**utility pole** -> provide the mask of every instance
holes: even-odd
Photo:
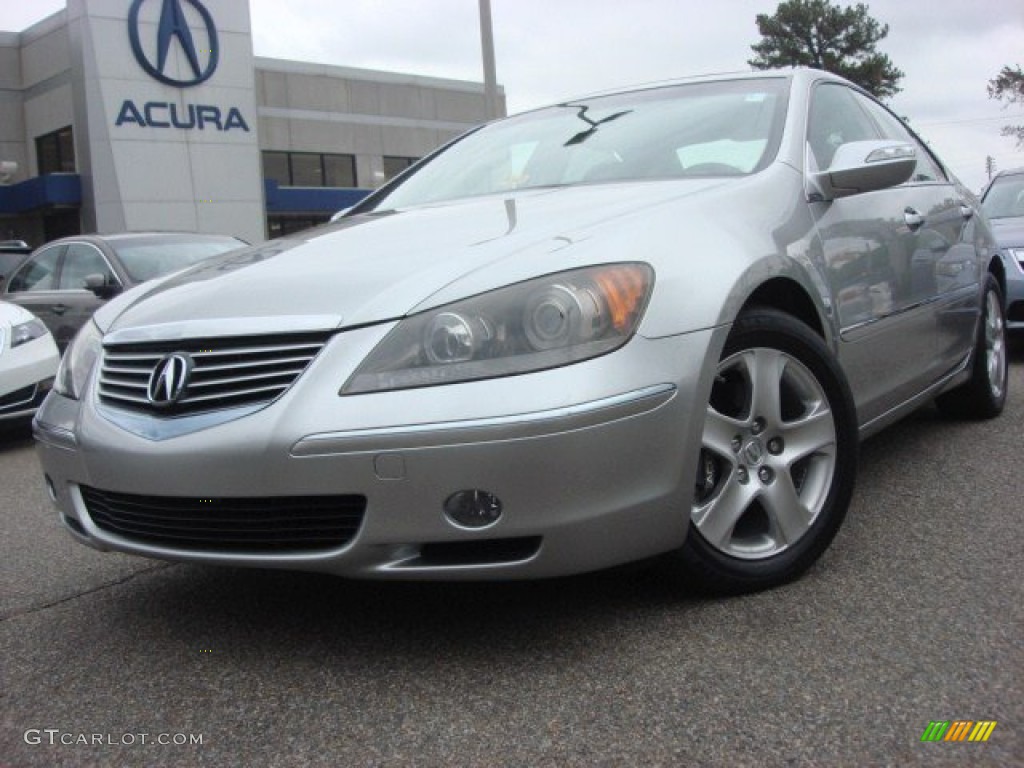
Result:
[[[495,58],[490,0],[479,0],[479,9],[484,75],[486,110],[486,120],[492,120],[502,115],[499,104],[497,86]]]

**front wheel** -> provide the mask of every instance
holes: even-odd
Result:
[[[727,339],[706,409],[688,537],[678,555],[684,570],[703,587],[721,593],[751,592],[780,584],[799,576],[824,552],[840,527],[851,498],[856,471],[857,435],[855,411],[847,382],[829,348],[808,327],[784,313],[766,308],[741,313]]]

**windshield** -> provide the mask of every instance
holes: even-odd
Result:
[[[673,86],[574,101],[507,119],[487,126],[459,140],[392,188],[386,188],[369,200],[366,209],[385,210],[519,189],[613,181],[709,176],[740,176],[758,171],[774,159],[784,118],[788,78],[760,78]]]
[[[982,202],[983,211],[990,218],[1024,217],[1024,173],[997,177],[986,192]]]
[[[146,281],[192,265],[211,257],[244,246],[244,242],[231,238],[191,238],[183,237],[165,240],[135,241],[113,244],[124,268],[133,281],[140,282]]]

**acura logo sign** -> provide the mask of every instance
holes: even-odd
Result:
[[[147,396],[150,403],[157,407],[165,408],[173,405],[178,402],[187,387],[193,366],[193,361],[187,353],[173,353],[165,356],[158,362],[150,376],[147,391]]]
[[[219,48],[216,29],[209,11],[197,0],[134,0],[128,15],[129,34],[133,52],[140,66],[154,78],[166,84],[178,87],[187,87],[197,85],[208,79],[214,72],[218,64]],[[175,40],[180,47],[192,76],[180,80],[167,74],[169,53]],[[197,47],[185,13],[185,7],[190,7],[196,11],[205,26],[205,34],[208,48]],[[161,3],[155,41],[152,40],[152,34],[140,21],[140,12],[143,6]],[[143,45],[144,38],[150,45]]]

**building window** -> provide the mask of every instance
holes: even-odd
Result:
[[[57,131],[35,138],[38,170],[39,175],[54,173],[74,173],[76,169],[72,126],[67,126]]]
[[[334,187],[351,188],[356,187],[355,160],[353,155],[268,151],[263,151],[263,177],[277,182],[281,186],[316,187]]]
[[[355,158],[351,155],[343,155],[332,154],[323,156],[325,173],[326,186],[333,187],[356,187]]]
[[[278,152],[262,151],[263,173],[264,178],[275,182],[280,186],[291,186],[288,154],[284,152]]]
[[[419,158],[409,157],[383,156],[383,165],[386,180],[390,180],[418,161]]]
[[[291,186],[310,187],[325,187],[323,169],[322,156],[317,154],[293,153],[289,157],[291,165]]]

